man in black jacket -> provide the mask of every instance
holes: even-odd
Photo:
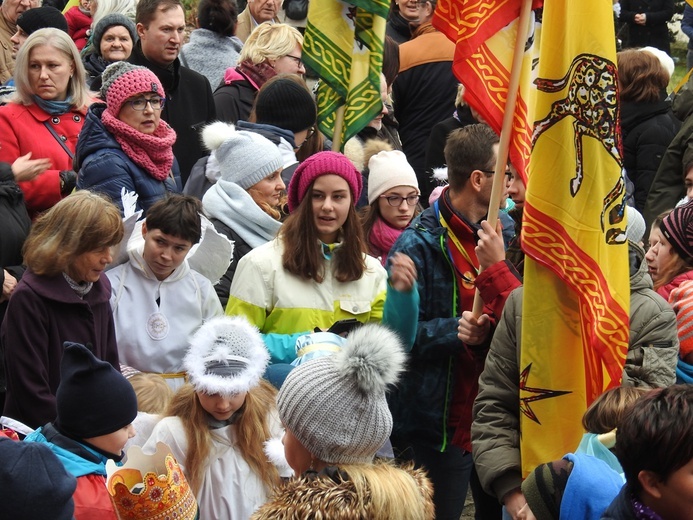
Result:
[[[161,117],[170,124],[177,133],[177,138],[173,150],[180,167],[183,184],[185,183],[195,162],[206,154],[201,144],[199,132],[203,126],[211,122],[217,117],[211,88],[207,79],[198,73],[181,65],[178,56],[184,39],[185,25],[184,11],[180,0],[140,0],[137,6],[136,14],[137,30],[139,39],[128,61],[134,64],[147,67],[159,78],[166,92],[166,100]]]

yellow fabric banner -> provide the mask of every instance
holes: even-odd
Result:
[[[627,351],[629,331],[629,272],[622,167],[613,16],[611,4],[602,0],[545,0],[534,112],[534,127],[522,235],[523,248],[527,254],[525,265],[520,390],[522,464],[524,477],[538,464],[558,459],[577,448],[582,434],[581,418],[588,405],[604,390],[619,384]]]

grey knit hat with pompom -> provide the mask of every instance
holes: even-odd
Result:
[[[280,417],[284,425],[312,455],[324,462],[335,464],[369,463],[391,434],[393,421],[386,399],[387,386],[395,383],[404,367],[405,355],[400,341],[396,334],[382,325],[366,324],[352,331],[342,349],[333,355],[315,359],[298,366],[290,372],[283,384],[277,398]]]
[[[276,145],[258,133],[236,129],[232,123],[216,122],[205,127],[202,132],[202,141],[207,149],[214,152],[219,165],[222,179],[236,184],[246,190],[281,168],[283,164],[281,153]]]

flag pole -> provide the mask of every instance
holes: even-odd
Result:
[[[344,117],[346,105],[341,105],[337,110],[335,118],[335,123],[333,137],[332,147],[332,151],[337,152],[341,152],[341,145]]]
[[[510,140],[522,67],[526,41],[530,30],[529,24],[532,4],[532,0],[522,0],[521,8],[509,82],[507,99],[504,111],[498,151],[487,218],[487,222],[495,229],[497,223],[500,204],[508,158]],[[482,315],[484,303],[477,288],[475,295],[472,312],[473,316],[477,318]]]

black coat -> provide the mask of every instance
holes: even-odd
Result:
[[[670,54],[670,46],[668,28],[668,24],[674,13],[674,0],[620,0],[621,10],[619,20],[628,25],[628,35],[623,47],[636,47],[653,46]],[[645,26],[634,22],[635,14],[645,13],[646,17]]]
[[[663,98],[659,101],[654,103],[634,103],[624,102],[621,106],[621,122],[623,137],[623,155],[624,167],[630,180],[633,184],[634,207],[643,213],[649,191],[661,161],[669,145],[682,125],[672,114],[670,103]]]
[[[635,520],[636,516],[631,504],[629,487],[627,483],[622,489],[603,514],[600,520]]]
[[[0,163],[0,285],[4,283],[4,269],[19,281],[24,271],[22,264],[22,247],[29,233],[31,222],[25,206],[22,191],[16,183],[9,163]],[[3,356],[0,354],[0,407],[4,407],[4,397],[6,385],[4,370]],[[0,324],[4,318],[8,302],[0,302]]]
[[[451,117],[442,121],[434,126],[429,136],[427,145],[426,158],[426,171],[430,174],[434,168],[438,168],[446,165],[446,161],[444,155],[444,150],[447,139],[451,132],[469,125],[479,122],[473,117],[469,105],[457,106],[456,113],[457,117]]]
[[[216,89],[213,95],[217,116],[220,121],[235,123],[240,120],[248,120],[258,90],[252,83],[245,79],[240,79],[227,84],[223,84]]]
[[[218,219],[210,219],[217,232],[221,233],[234,243],[232,260],[226,272],[218,283],[214,287],[217,294],[224,309],[225,309],[229,298],[230,288],[239,260],[253,249],[235,232]]]
[[[192,168],[196,161],[207,154],[202,145],[200,138],[200,131],[206,125],[216,120],[216,112],[211,87],[206,77],[181,65],[177,58],[169,67],[163,68],[151,62],[143,55],[140,42],[138,41],[128,61],[133,64],[143,66],[149,69],[159,78],[166,92],[166,102],[162,111],[161,117],[171,125],[176,132],[177,138],[173,148],[174,154],[179,164],[183,184],[185,184]]]

